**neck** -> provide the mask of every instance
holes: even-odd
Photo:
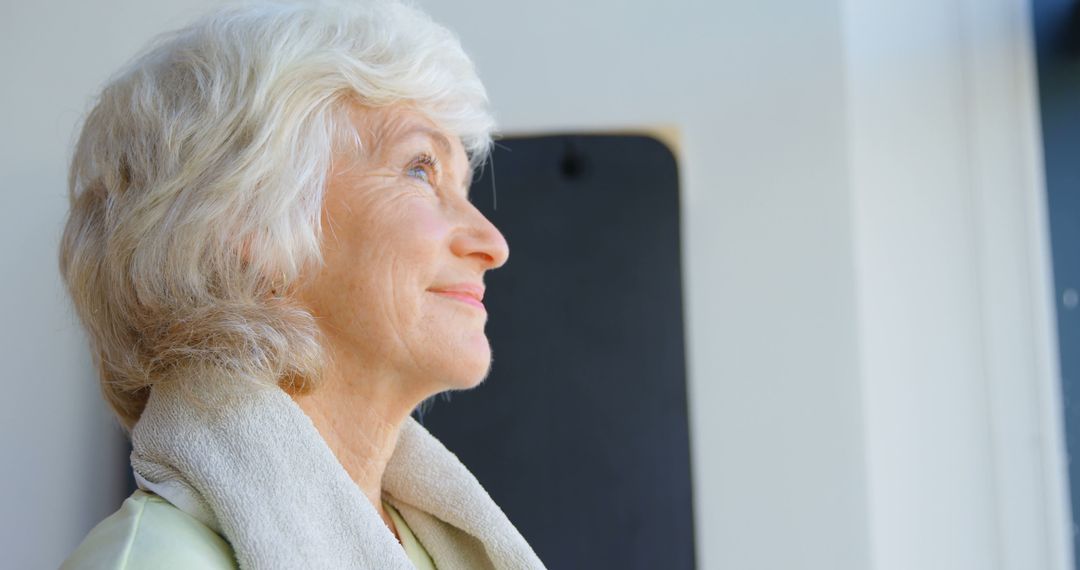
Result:
[[[338,460],[353,480],[368,498],[391,530],[396,530],[382,504],[382,477],[396,446],[402,424],[424,397],[412,397],[403,389],[408,383],[390,374],[340,365],[328,368],[318,387],[306,394],[291,394],[292,398],[309,417]]]

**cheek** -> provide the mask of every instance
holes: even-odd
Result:
[[[403,205],[395,214],[393,223],[384,225],[382,235],[374,238],[380,240],[383,260],[389,262],[379,269],[384,270],[383,278],[391,281],[385,285],[392,288],[398,305],[403,309],[427,303],[427,289],[437,283],[443,274],[444,251],[448,251],[447,240],[452,228],[445,218],[430,202],[416,201]]]
[[[365,193],[357,193],[328,207],[329,218],[324,218],[324,239],[333,244],[324,250],[324,260],[328,266],[324,268],[321,292],[331,297],[321,299],[324,311],[335,321],[335,326],[373,332],[392,328],[394,336],[404,336],[417,325],[422,313],[428,310],[426,290],[441,278],[452,227],[434,200],[416,194],[396,193],[390,188],[377,188]]]
[[[446,219],[439,210],[431,205],[421,204],[415,206],[409,214],[412,230],[419,239],[431,245],[444,244],[450,231],[450,226]]]
[[[351,216],[346,224],[333,224],[324,231],[329,235],[337,235],[343,243],[342,251],[336,252],[346,267],[365,274],[376,282],[386,278],[400,278],[402,273],[425,273],[432,265],[445,243],[451,229],[445,217],[431,201],[413,196],[399,196],[394,199],[374,200],[351,204],[349,210],[364,214]]]
[[[432,278],[437,277],[440,272],[444,249],[448,251],[448,239],[451,229],[450,225],[438,209],[432,203],[414,202],[403,207],[391,229],[387,228],[387,233],[393,235],[392,239],[387,240],[386,245],[398,259],[401,269]]]

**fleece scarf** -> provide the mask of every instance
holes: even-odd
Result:
[[[231,544],[241,569],[413,569],[406,553],[363,492],[348,475],[309,418],[284,391],[276,387],[208,378],[184,384],[170,383],[154,386],[145,409],[132,431],[132,465],[139,485],[156,493],[218,532]],[[385,500],[395,507],[431,556],[439,570],[492,569],[528,570],[545,568],[535,553],[466,467],[420,424],[410,417],[402,425],[398,443],[383,476]]]

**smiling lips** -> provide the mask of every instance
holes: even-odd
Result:
[[[444,287],[430,289],[432,292],[460,301],[486,311],[485,307],[482,302],[484,294],[484,286],[467,283],[462,283]]]

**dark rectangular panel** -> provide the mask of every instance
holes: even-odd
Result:
[[[437,401],[422,422],[469,467],[550,568],[688,569],[694,567],[693,527],[681,285],[678,169],[670,150],[653,138],[638,136],[551,136],[504,139],[497,145],[492,162],[471,188],[473,202],[505,234],[511,250],[508,264],[488,274],[485,301],[494,361],[491,375],[478,389],[451,394],[450,402]]]

